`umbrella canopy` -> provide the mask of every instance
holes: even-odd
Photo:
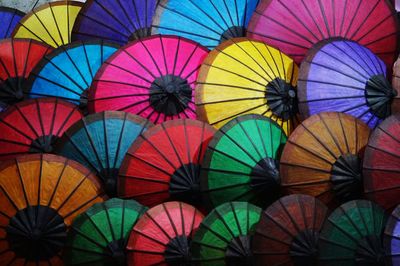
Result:
[[[77,17],[72,33],[73,40],[86,40],[96,38],[114,42],[121,44],[125,44],[130,41],[145,37],[150,36],[152,21],[156,6],[159,0],[134,0],[130,1],[100,0],[89,0]]]
[[[229,201],[248,201],[263,207],[276,200],[280,193],[279,157],[287,138],[282,129],[274,122],[270,119],[260,115],[243,115],[232,120],[220,129],[208,146],[206,151],[201,173],[201,186],[203,191],[207,192],[211,205],[216,206]]]
[[[398,196],[400,191],[400,115],[397,114],[388,118],[378,126],[372,134],[367,145],[363,162],[364,186],[364,191],[367,197],[379,204],[386,209],[392,209],[400,204],[400,200]]]
[[[343,266],[362,265],[373,265],[377,266],[384,265],[384,253],[382,245],[382,235],[386,222],[386,217],[383,209],[377,205],[369,201],[361,200],[354,200],[346,203],[337,208],[327,219],[321,231],[319,241],[319,265],[328,266],[330,265],[335,266],[339,264]]]
[[[219,128],[233,118],[241,115],[250,113],[263,115],[276,121],[288,135],[295,126],[297,109],[296,92],[298,69],[291,58],[283,54],[278,50],[263,43],[244,38],[230,39],[214,49],[204,61],[200,71],[196,93],[196,100],[198,116],[203,120]]]
[[[33,40],[25,39],[8,39],[0,41],[0,105],[4,107],[11,105],[24,99],[24,92],[26,85],[26,80],[32,70],[40,61],[45,55],[51,52],[52,48],[45,44]]]
[[[25,101],[17,104],[11,107],[5,112],[0,115],[0,159],[13,158],[18,155],[28,153],[48,153],[52,152],[57,141],[68,128],[77,121],[82,118],[82,115],[75,105],[56,99],[45,98],[41,99],[34,99]]]
[[[73,124],[63,135],[56,148],[56,152],[61,155],[79,162],[95,172],[105,183],[105,189],[109,196],[116,196],[118,172],[126,153],[132,144],[142,132],[146,131],[152,124],[147,120],[142,117],[122,112],[117,112],[107,111],[105,112],[89,115]]]
[[[296,62],[300,63],[309,49],[315,44],[323,40],[336,37],[352,40],[366,47],[383,59],[386,64],[391,67],[398,48],[397,32],[398,28],[396,13],[388,0],[378,1],[374,0],[356,1],[330,0],[309,1],[299,0],[273,0],[269,1],[261,1],[248,26],[248,37],[260,40],[280,49],[285,53],[294,58]]]
[[[179,120],[168,121],[153,127],[141,135],[137,139],[129,150],[122,164],[119,177],[118,195],[125,198],[132,198],[137,200],[143,204],[150,206],[164,202],[169,199],[173,199],[201,205],[200,182],[200,169],[206,148],[216,130],[207,124],[195,120],[183,119]]]
[[[400,241],[399,237],[400,219],[400,206],[396,207],[389,217],[384,231],[383,238],[383,242],[385,253],[387,257],[386,261],[386,265],[395,266],[400,264]]]
[[[58,47],[67,44],[71,42],[71,32],[76,18],[83,5],[84,4],[76,1],[56,1],[58,2],[46,3],[34,9],[30,12],[20,21],[18,26],[14,30],[12,34],[13,38],[27,38],[34,39],[47,44],[53,47]]]
[[[69,1],[71,0],[34,0],[30,1],[12,0],[0,0],[0,6],[4,6],[17,9],[22,11],[26,13],[31,11],[35,8],[40,6],[46,3],[60,1],[64,1],[64,2]],[[80,2],[84,2],[87,0],[75,0]]]
[[[30,97],[34,98],[41,97],[57,97],[61,99],[66,100],[78,105],[84,110],[87,106],[87,90],[90,86],[95,75],[101,66],[111,55],[117,51],[118,46],[114,44],[105,42],[101,40],[93,40],[95,41],[76,42],[60,47],[44,57],[31,74],[27,83],[27,90]]]
[[[214,48],[226,40],[237,37],[242,37],[246,35],[246,29],[250,19],[257,6],[259,0],[227,0],[223,1],[213,0],[208,1],[174,0],[161,1],[157,8],[155,17],[153,23],[152,34],[171,34],[181,36],[195,41],[210,49]]]
[[[77,163],[58,156],[37,154],[20,156],[14,160],[2,162],[0,169],[0,211],[1,215],[0,224],[0,232],[2,236],[0,240],[0,265],[63,265],[60,256],[60,252],[64,245],[67,235],[67,231],[75,216],[83,212],[93,204],[104,200],[104,196],[99,180],[85,168]]]
[[[96,76],[89,93],[89,112],[96,112],[111,110],[125,111],[140,115],[156,123],[177,118],[196,118],[194,99],[194,89],[200,65],[208,53],[205,48],[194,42],[175,36],[163,36],[159,35],[136,41],[129,44],[122,48],[109,59],[104,64]]]
[[[345,202],[351,199],[355,199],[360,197],[362,193],[362,181],[361,160],[369,138],[370,130],[366,124],[359,120],[347,114],[331,112],[333,113],[323,113],[312,116],[306,120],[293,132],[284,148],[281,158],[280,165],[282,184],[288,194],[306,194],[314,196],[332,207],[341,202]]]
[[[300,112],[304,118],[322,112],[336,111],[350,114],[360,119],[373,128],[382,120],[391,115],[391,106],[394,98],[398,93],[391,85],[386,78],[386,67],[384,63],[368,49],[354,42],[343,40],[322,41],[310,50],[300,68],[298,85],[299,107]]]
[[[313,197],[304,195],[290,195],[280,199],[266,209],[262,214],[252,241],[252,248],[256,261],[256,265],[316,265],[318,257],[318,237],[327,215],[328,209],[323,203]]]
[[[0,29],[0,39],[9,38],[14,29],[25,14],[17,9],[8,7],[0,6],[0,21],[2,21],[2,26]],[[1,2],[0,0],[0,4],[1,6]]]
[[[192,242],[192,252],[193,260],[199,265],[253,265],[254,260],[250,245],[252,236],[259,221],[262,210],[254,205],[244,202],[231,202],[220,205],[206,216],[196,232]]]
[[[189,248],[190,242],[199,225],[203,219],[203,215],[191,205],[179,202],[168,202],[156,206],[147,211],[139,220],[134,227],[130,235],[127,248],[128,252],[128,266],[138,265],[142,266],[151,265],[190,265],[191,258]]]
[[[114,198],[104,202],[95,204],[85,212],[79,215],[74,221],[68,234],[66,245],[64,252],[64,263],[67,265],[102,265],[107,266],[111,265],[122,266],[126,265],[126,259],[125,250],[129,235],[133,227],[147,209],[147,208],[132,200],[123,200]]]

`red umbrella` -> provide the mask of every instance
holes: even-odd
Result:
[[[19,154],[30,153],[48,153],[53,151],[53,147],[57,139],[74,123],[81,119],[82,115],[77,106],[70,103],[59,100],[55,98],[42,98],[29,100],[16,104],[0,115],[0,159],[13,158]]]

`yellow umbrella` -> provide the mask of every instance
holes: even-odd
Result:
[[[286,134],[290,134],[297,122],[297,110],[296,89],[298,73],[298,68],[292,59],[278,50],[263,43],[245,38],[235,38],[222,43],[211,52],[202,65],[198,79],[196,98],[197,111],[199,118],[219,128],[237,116],[250,113],[263,115],[275,121],[282,127]]]
[[[15,29],[12,36],[15,38],[27,38],[34,39],[54,47],[58,47],[67,44],[71,42],[71,32],[76,18],[83,5],[84,4],[76,1],[59,1],[44,4],[34,9],[23,18]]]

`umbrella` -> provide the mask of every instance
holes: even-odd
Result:
[[[400,92],[400,55],[399,57],[395,63],[393,69],[394,67],[393,76],[392,85],[394,89],[398,92]],[[393,113],[399,113],[400,111],[400,104],[398,103],[400,100],[400,93],[398,93],[397,97],[394,98],[394,104],[392,104],[392,109]],[[399,4],[400,6],[400,3]]]
[[[387,255],[386,264],[388,266],[395,266],[400,264],[400,249],[399,251],[400,243],[399,233],[400,219],[400,206],[396,207],[389,217],[384,231],[383,238],[383,243],[385,251],[386,257]]]
[[[11,34],[14,29],[18,23],[25,14],[17,9],[12,8],[8,7],[0,6],[0,21],[2,21],[2,26],[0,29],[0,39],[8,38],[11,37]]]
[[[262,210],[254,205],[246,202],[230,202],[221,205],[216,208],[205,217],[194,236],[191,247],[193,259],[198,265],[253,265],[254,259],[250,245],[252,236],[259,221]]]
[[[197,111],[200,118],[219,128],[236,116],[251,113],[264,115],[273,119],[289,134],[295,126],[297,109],[296,92],[298,69],[291,59],[278,50],[263,43],[243,38],[227,40],[212,51],[203,63],[199,75],[196,96]]]
[[[150,122],[142,117],[122,112],[117,112],[108,111],[90,115],[78,121],[65,132],[58,144],[56,148],[56,152],[61,155],[79,162],[95,172],[105,183],[105,189],[109,196],[115,196],[116,194],[118,172],[126,153],[131,145],[138,137],[141,133],[145,131],[151,126]]]
[[[57,139],[74,123],[83,117],[75,105],[56,99],[44,98],[42,99],[34,99],[25,101],[8,108],[6,112],[2,113],[0,117],[0,159],[13,158],[18,155],[28,153],[48,153],[52,152]]]
[[[10,105],[23,100],[24,98],[24,91],[26,80],[34,67],[46,54],[50,53],[52,49],[51,47],[33,40],[23,39],[7,39],[0,41],[0,105],[3,107]]]
[[[159,123],[176,118],[196,118],[195,107],[193,102],[194,95],[193,91],[201,63],[207,54],[207,49],[193,42],[176,36],[163,36],[157,35],[133,42],[122,48],[109,59],[104,64],[96,76],[89,93],[89,112],[96,112],[111,110],[125,111],[143,116],[155,123]]]
[[[201,205],[200,182],[199,174],[205,151],[216,130],[209,125],[199,121],[186,119],[180,119],[166,122],[153,127],[139,137],[129,150],[122,164],[119,177],[118,195],[125,198],[132,198],[148,206],[150,206],[161,203],[169,199],[173,199]]]
[[[158,0],[134,0],[130,1],[100,0],[89,0],[84,7],[78,16],[72,32],[72,38],[75,40],[86,40],[96,38],[114,42],[121,44],[125,44],[130,41],[145,37],[150,36],[151,26],[152,20]]]
[[[375,129],[370,138],[365,151],[365,157],[363,161],[364,191],[367,197],[379,204],[386,209],[392,209],[397,206],[400,202],[399,196],[400,188],[400,114],[388,118]]]
[[[42,97],[56,97],[80,105],[81,109],[85,109],[87,105],[87,90],[90,86],[95,75],[104,61],[108,59],[111,55],[117,51],[118,47],[117,45],[99,40],[94,41],[76,42],[60,47],[42,59],[42,60],[32,72],[27,83],[27,90],[31,98]]]
[[[129,235],[133,227],[147,209],[147,208],[132,200],[123,200],[114,198],[104,202],[95,204],[85,212],[79,215],[74,221],[68,234],[66,245],[64,252],[64,263],[67,265],[102,265],[106,266],[111,265],[126,265],[126,252],[125,250]]]
[[[30,1],[12,0],[0,0],[0,6],[4,6],[17,9],[22,11],[26,13],[34,9],[35,8],[40,6],[46,3],[60,1],[58,2],[64,1],[62,2],[71,1],[69,0],[34,0]],[[75,0],[80,2],[84,2],[87,0]]]
[[[104,200],[103,193],[99,181],[85,168],[77,163],[58,156],[34,154],[36,155],[23,155],[13,160],[3,161],[0,167],[0,232],[2,236],[0,240],[0,265],[63,265],[60,256],[60,252],[64,245],[67,235],[67,231],[74,217],[83,212],[93,204]]]
[[[363,200],[355,200],[346,203],[337,208],[327,219],[321,231],[319,241],[319,265],[326,266],[332,265],[333,266],[339,265],[343,266],[360,265],[384,265],[384,253],[382,245],[382,235],[386,221],[384,210],[377,205],[369,201]]]
[[[378,1],[374,0],[353,1],[331,0],[306,1],[301,0],[272,0],[260,2],[248,26],[248,37],[260,40],[280,49],[285,53],[294,58],[296,62],[300,63],[309,49],[315,44],[323,40],[337,37],[357,42],[366,47],[383,59],[388,66],[392,65],[394,57],[397,53],[398,47],[397,37],[398,29],[396,12],[387,0]]]
[[[14,30],[12,36],[15,38],[31,38],[42,42],[54,47],[58,47],[67,44],[71,42],[71,31],[76,18],[83,5],[84,4],[76,1],[56,1],[58,2],[46,3],[34,9],[30,12],[20,21],[18,26]]]
[[[314,196],[332,207],[338,203],[361,197],[362,191],[362,180],[361,161],[365,147],[368,141],[370,131],[366,124],[350,115],[331,112],[333,113],[323,113],[312,116],[306,120],[293,132],[283,150],[280,163],[280,168],[282,184],[287,193],[294,194],[306,194]]]
[[[319,234],[327,215],[328,209],[323,203],[313,197],[304,195],[290,195],[280,199],[267,208],[261,215],[260,221],[256,227],[256,231],[252,243],[252,248],[256,261],[256,265],[316,265],[318,257],[318,240]]]
[[[128,252],[128,266],[139,265],[143,266],[148,265],[190,265],[190,254],[189,245],[194,233],[202,220],[203,216],[200,212],[190,205],[179,202],[168,202],[156,206],[147,211],[139,220],[134,227],[130,235],[127,248]]]
[[[368,49],[354,42],[343,40],[336,40],[334,41],[324,41],[313,47],[307,55],[300,68],[298,86],[299,108],[301,114],[305,118],[314,114],[322,112],[336,111],[350,114],[360,119],[373,128],[383,119],[391,114],[391,105],[397,93],[386,78],[386,67],[384,63]]]
[[[214,48],[224,41],[232,38],[245,36],[247,26],[252,15],[255,10],[259,0],[246,0],[242,1],[232,0],[226,0],[222,1],[214,0],[205,1],[179,0],[168,0],[160,2],[156,10],[156,14],[154,18],[152,32],[154,34],[171,34],[181,36],[195,41],[210,49]]]
[[[206,151],[201,173],[201,184],[202,190],[206,191],[212,206],[217,206],[228,201],[248,201],[263,207],[276,200],[280,193],[279,156],[284,144],[286,143],[287,137],[281,128],[274,122],[270,119],[260,115],[243,115],[232,120],[220,129],[208,146]]]

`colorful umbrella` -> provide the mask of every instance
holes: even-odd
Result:
[[[86,40],[96,38],[115,42],[121,44],[125,44],[130,41],[145,37],[150,36],[152,21],[156,6],[159,0],[135,0],[129,1],[101,0],[89,0],[81,11],[78,16],[72,32],[74,40]]]
[[[40,41],[54,47],[58,47],[67,44],[71,42],[71,32],[76,18],[83,5],[84,4],[76,1],[59,1],[55,2],[44,4],[36,8],[30,12],[20,21],[18,26],[14,30],[12,36],[15,38],[28,38]]]
[[[45,55],[51,52],[52,48],[51,47],[33,40],[23,39],[8,39],[0,41],[0,105],[3,107],[10,105],[23,100],[24,98],[24,92],[26,80],[32,70]]]
[[[191,258],[189,248],[190,242],[194,234],[203,218],[202,214],[192,206],[181,202],[168,202],[156,206],[147,211],[139,220],[134,227],[130,236],[127,248],[128,252],[128,266],[138,265],[142,266],[151,265],[190,265]]]
[[[226,40],[237,37],[242,37],[246,35],[246,29],[250,19],[257,6],[259,0],[223,0],[225,1],[212,0],[206,1],[176,0],[161,1],[157,8],[155,17],[153,23],[152,34],[171,34],[181,36],[195,41],[210,49],[212,49]]]
[[[238,38],[226,41],[212,51],[203,63],[199,75],[196,96],[197,111],[200,118],[219,128],[233,118],[247,113],[259,114],[269,117],[278,123],[288,135],[295,126],[297,109],[296,92],[298,69],[292,60],[278,50],[263,43],[243,38]]]
[[[107,60],[111,55],[117,51],[118,47],[117,45],[99,40],[83,42],[79,41],[60,47],[42,59],[42,60],[32,72],[28,80],[27,89],[29,96],[34,98],[39,97],[57,97],[78,104],[84,110],[87,105],[87,90],[90,86],[95,75],[101,66],[103,62]]]
[[[365,153],[365,157],[363,161],[364,189],[366,196],[386,209],[392,209],[400,203],[399,195],[400,189],[400,114],[388,118],[375,129],[370,138]]]
[[[0,21],[2,22],[2,26],[0,29],[0,39],[8,38],[11,37],[11,34],[14,29],[17,25],[18,23],[25,14],[17,9],[12,8],[8,7],[0,6]]]
[[[96,112],[107,110],[114,110],[125,111],[140,115],[156,123],[177,118],[196,118],[194,99],[194,88],[200,66],[207,54],[207,49],[193,42],[176,36],[162,36],[158,35],[131,43],[122,48],[109,59],[104,64],[96,76],[89,94],[89,111]]]
[[[122,164],[119,177],[118,195],[125,198],[132,198],[148,206],[159,204],[169,199],[174,199],[200,205],[200,169],[206,148],[216,131],[209,125],[199,121],[186,119],[165,122],[150,129],[139,137],[129,150]]]
[[[193,259],[197,264],[202,265],[253,265],[254,259],[250,245],[252,236],[259,221],[262,209],[246,202],[229,202],[219,206],[206,216],[196,232],[192,242],[192,253]]]
[[[365,147],[367,144],[370,132],[368,126],[361,121],[347,114],[331,112],[333,113],[323,113],[312,116],[306,120],[293,132],[284,148],[281,158],[280,165],[282,184],[288,194],[306,194],[314,196],[332,207],[341,202],[345,202],[351,199],[355,199],[360,197],[362,193],[362,180],[361,161]]]
[[[343,40],[336,40],[332,41],[324,41],[313,47],[307,55],[300,68],[298,85],[299,107],[300,112],[304,118],[322,112],[336,111],[350,114],[360,119],[373,128],[382,120],[391,114],[391,105],[393,102],[393,98],[397,95],[397,91],[393,89],[386,77],[386,67],[384,63],[368,49],[354,42]]]
[[[203,191],[207,192],[208,197],[212,206],[217,206],[223,203],[231,201],[248,201],[263,207],[276,200],[280,193],[279,156],[284,144],[286,143],[287,137],[281,128],[274,122],[270,119],[260,115],[243,115],[232,120],[220,129],[208,146],[206,151],[201,173],[201,186]]]
[[[131,145],[138,137],[141,133],[145,131],[151,126],[150,122],[142,117],[122,112],[114,112],[109,111],[90,115],[78,121],[67,130],[59,142],[56,149],[57,153],[80,163],[93,170],[105,183],[105,190],[109,196],[115,196],[117,188],[117,180],[119,169],[127,151]]]
[[[398,206],[391,214],[388,219],[384,232],[383,237],[383,243],[387,258],[386,263],[387,266],[393,266],[400,265],[400,240],[399,236],[400,236],[399,232],[400,220],[400,206]]]
[[[248,37],[260,40],[280,49],[285,53],[294,58],[296,62],[300,63],[309,49],[315,44],[323,40],[338,37],[355,41],[371,50],[375,54],[382,58],[388,66],[391,66],[398,49],[398,23],[396,13],[388,0],[378,1],[374,0],[354,1],[332,0],[307,1],[301,0],[272,0],[268,1],[261,1],[248,26]]]
[[[304,195],[290,195],[280,199],[266,209],[262,214],[252,241],[252,248],[256,261],[256,265],[317,265],[318,253],[318,240],[319,234],[327,215],[328,209],[323,203],[313,197]]]
[[[34,0],[30,1],[22,0],[0,0],[0,6],[4,6],[17,9],[22,11],[26,13],[31,11],[35,8],[40,6],[46,3],[60,1],[58,2],[64,1],[62,2],[71,1],[69,0]],[[75,0],[80,2],[84,2],[87,0]]]
[[[69,161],[62,157],[51,155],[23,155],[13,160],[3,162],[0,167],[0,232],[2,236],[0,240],[0,265],[63,265],[60,256],[60,252],[64,245],[67,235],[67,231],[74,218],[93,204],[104,200],[103,193],[99,181],[87,169],[75,162]]]
[[[41,99],[29,100],[17,104],[11,107],[5,112],[0,115],[0,159],[13,158],[20,154],[31,153],[48,153],[52,152],[57,139],[73,124],[77,121],[82,118],[81,112],[72,104],[55,99],[45,98]]]
[[[147,209],[147,208],[132,200],[123,200],[115,198],[104,202],[95,204],[85,212],[79,215],[74,221],[68,234],[66,245],[64,252],[64,263],[67,265],[99,265],[110,266],[108,265],[122,266],[126,265],[126,250],[125,250],[129,235],[133,227]]]
[[[380,265],[384,266],[384,253],[382,245],[382,235],[386,221],[384,210],[377,205],[369,201],[361,200],[356,200],[345,203],[332,212],[326,221],[321,231],[319,241],[319,265],[327,266],[331,265],[334,266],[339,265],[343,266],[362,265],[372,265],[376,266]]]

